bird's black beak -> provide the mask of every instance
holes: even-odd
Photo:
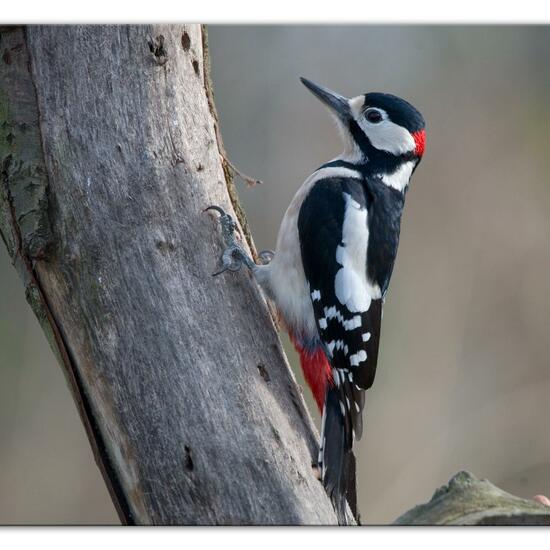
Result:
[[[347,119],[350,115],[350,109],[348,99],[342,96],[303,77],[300,77],[301,82],[319,99],[333,111],[343,120]]]

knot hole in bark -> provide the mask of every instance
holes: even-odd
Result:
[[[185,466],[188,471],[193,471],[194,469],[194,463],[191,454],[191,448],[187,445],[184,446],[185,454]]]
[[[157,64],[162,65],[166,63],[168,59],[167,52],[164,46],[165,39],[163,35],[160,35],[153,39],[150,35],[147,37],[147,41],[149,48],[150,52],[152,53]]]
[[[182,35],[181,41],[183,49],[187,52],[190,50],[191,44],[191,40],[189,34],[185,30]]]
[[[193,60],[192,63],[193,68],[196,75],[199,76],[200,76],[200,70],[199,63],[197,60]]]
[[[269,374],[263,364],[258,364],[257,367],[260,375],[265,382],[270,382],[270,378]]]

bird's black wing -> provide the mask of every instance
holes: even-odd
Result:
[[[349,413],[356,438],[361,437],[361,412],[364,402],[363,390],[368,389],[374,381],[378,352],[382,303],[378,284],[370,281],[367,274],[366,255],[369,240],[368,219],[372,198],[362,180],[350,178],[329,178],[318,181],[312,188],[301,206],[298,223],[304,272],[309,285],[319,336],[324,346],[331,363],[335,385],[340,389],[341,400],[340,405]],[[365,223],[365,227],[353,227],[354,223]],[[361,265],[361,252],[366,263]],[[349,210],[358,215],[350,216]]]
[[[375,375],[379,344],[382,301],[379,286],[369,280],[367,272],[367,250],[369,238],[368,217],[374,198],[362,179],[332,177],[316,181],[301,206],[298,222],[302,259],[305,275],[308,282],[319,335],[331,364],[334,384],[329,387],[325,403],[320,452],[324,480],[328,493],[340,499],[336,509],[343,507],[341,500],[347,487],[345,460],[351,450],[354,438],[360,438],[362,431],[362,412],[364,405],[364,392],[372,385]]]

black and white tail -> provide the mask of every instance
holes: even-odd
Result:
[[[326,393],[325,406],[323,410],[322,424],[318,463],[321,473],[323,483],[337,513],[339,525],[346,525],[346,503],[349,504],[353,516],[358,520],[356,492],[356,472],[355,457],[352,450],[353,438],[353,433],[350,422],[341,403],[340,392],[338,388],[329,386]]]

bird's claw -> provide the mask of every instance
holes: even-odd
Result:
[[[241,251],[239,247],[235,245],[231,245],[225,249],[222,255],[222,269],[212,274],[212,276],[217,276],[226,271],[232,271],[234,272],[240,270],[243,262],[241,255]]]
[[[222,232],[226,248],[222,255],[222,269],[212,274],[214,277],[226,271],[230,271],[234,272],[239,270],[243,263],[249,268],[253,268],[255,264],[247,255],[245,251],[237,243],[234,235],[237,225],[231,215],[227,213],[220,207],[215,205],[211,205],[205,209],[205,211],[214,210],[220,214],[219,220],[222,228]]]
[[[234,238],[233,236],[237,225],[230,214],[226,213],[221,207],[215,205],[211,205],[204,210],[205,212],[211,210],[217,211],[220,215],[219,220],[222,227],[222,232],[226,245],[229,247],[234,244]]]

